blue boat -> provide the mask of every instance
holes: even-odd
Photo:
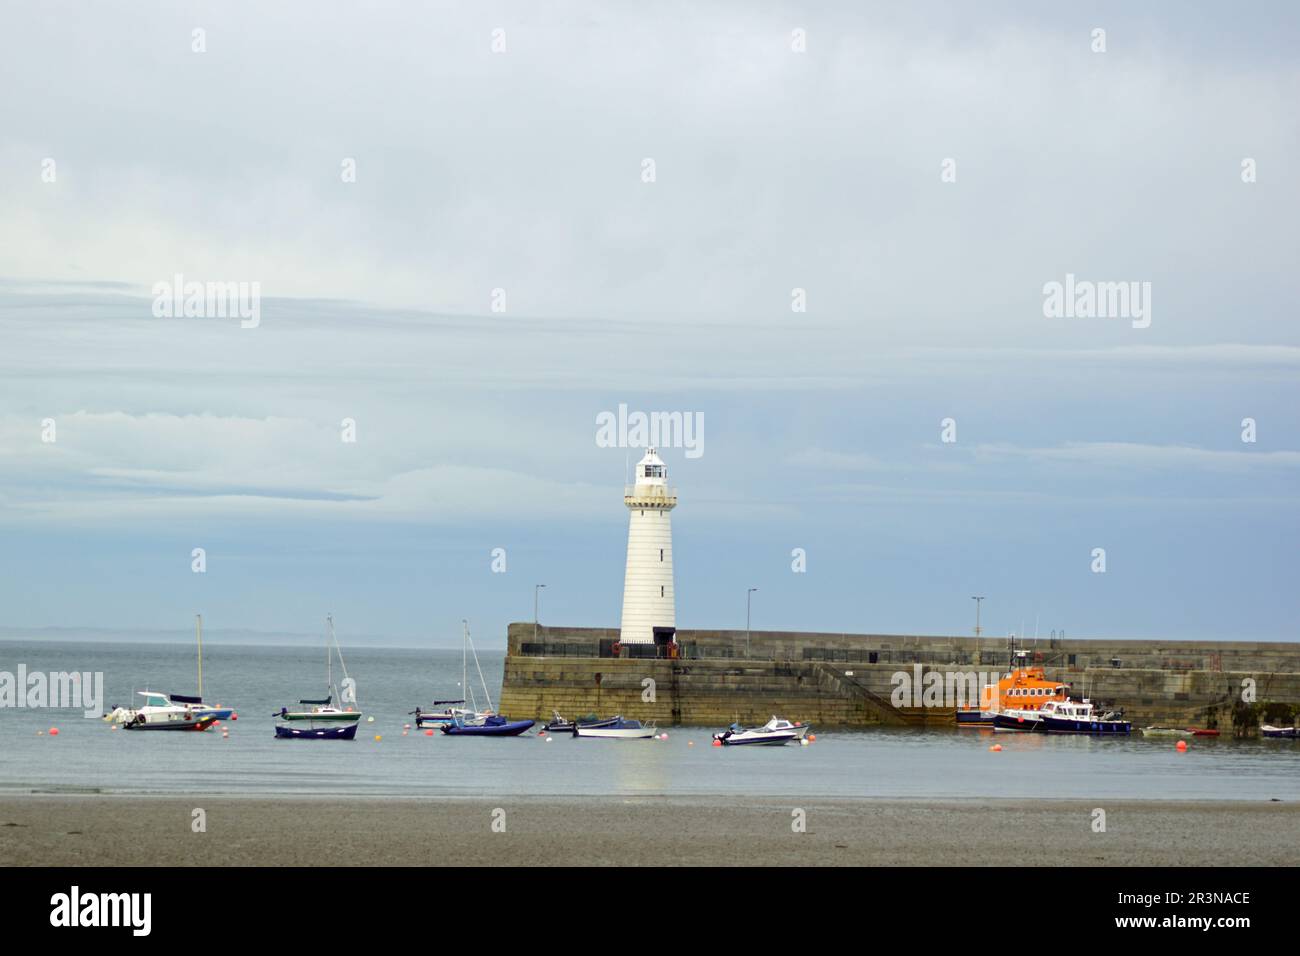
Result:
[[[536,723],[532,720],[511,721],[505,717],[493,714],[480,721],[468,722],[458,715],[451,723],[441,725],[440,729],[444,734],[456,736],[518,736],[532,727]]]

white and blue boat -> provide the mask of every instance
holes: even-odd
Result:
[[[734,722],[728,730],[714,735],[715,739],[719,741],[725,746],[748,745],[783,745],[792,741],[802,741],[811,729],[810,725],[792,722],[774,715],[766,724],[757,728],[746,729]]]
[[[1031,728],[1035,731],[1050,734],[1076,734],[1110,736],[1131,734],[1133,723],[1124,719],[1122,711],[1117,713],[1109,712],[1097,715],[1091,701],[1057,701],[1049,700],[1035,712],[1038,718]]]

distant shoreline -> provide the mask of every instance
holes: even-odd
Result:
[[[1234,801],[1011,799],[989,800],[808,799],[788,797],[629,797],[605,796],[466,798],[271,797],[198,795],[148,798],[147,812],[129,795],[0,795],[0,857],[12,865],[160,866],[203,865],[483,865],[488,866],[701,865],[1023,865],[1163,866],[1300,865],[1300,804]],[[206,832],[193,832],[196,809],[202,809]],[[1105,833],[1094,830],[1098,809],[1105,811]],[[802,814],[805,831],[794,830]]]

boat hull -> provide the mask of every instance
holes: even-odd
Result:
[[[639,728],[593,727],[579,726],[574,731],[574,736],[581,738],[604,739],[651,739],[658,735],[658,728]]]
[[[165,720],[141,723],[137,721],[121,724],[125,730],[153,731],[205,731],[216,721],[215,717],[205,715],[205,716],[191,720]]]
[[[534,726],[535,720],[523,720],[521,721],[506,721],[502,723],[466,724],[445,724],[440,727],[442,733],[451,736],[468,736],[501,737],[518,736]]]
[[[1267,726],[1261,727],[1261,735],[1266,738],[1273,739],[1297,739],[1298,735],[1295,727],[1282,728]]]
[[[1042,732],[1050,734],[1076,734],[1102,736],[1120,736],[1132,734],[1132,723],[1127,721],[1077,719],[1061,717],[1044,716],[1039,722]]]
[[[993,725],[996,731],[1013,732],[1041,732],[1041,718],[998,713],[993,716]]]
[[[328,713],[288,712],[278,715],[280,720],[299,722],[332,723],[345,723],[350,722],[354,723],[359,720],[361,715],[354,712]]]
[[[280,739],[344,740],[354,740],[358,725],[355,722],[347,726],[336,725],[325,727],[295,726],[281,724],[275,725],[275,736]]]
[[[782,731],[776,733],[760,735],[739,734],[735,735],[726,734],[715,737],[725,746],[763,745],[770,746],[779,746],[802,739],[800,735],[795,733]]]

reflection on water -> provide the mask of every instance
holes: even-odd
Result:
[[[547,744],[534,735],[502,740],[401,734],[413,706],[460,695],[460,651],[345,650],[362,709],[376,721],[363,723],[353,743],[275,740],[270,715],[283,704],[318,692],[323,682],[323,652],[319,649],[217,647],[205,650],[205,683],[209,699],[237,706],[241,720],[228,725],[231,735],[116,731],[75,711],[0,709],[0,790],[102,790],[106,791],[448,795],[681,794],[975,798],[999,796],[1093,798],[1300,799],[1300,743],[1197,737],[1179,754],[1175,740],[995,734],[983,729],[837,731],[820,729],[812,746],[712,748],[710,728],[666,728],[669,740],[575,740],[562,734]],[[133,686],[192,693],[194,674],[193,650],[183,645],[0,644],[0,670],[103,670],[110,704],[127,701]],[[499,689],[502,661],[500,653],[480,655],[494,699]],[[57,725],[59,737],[36,734]]]

